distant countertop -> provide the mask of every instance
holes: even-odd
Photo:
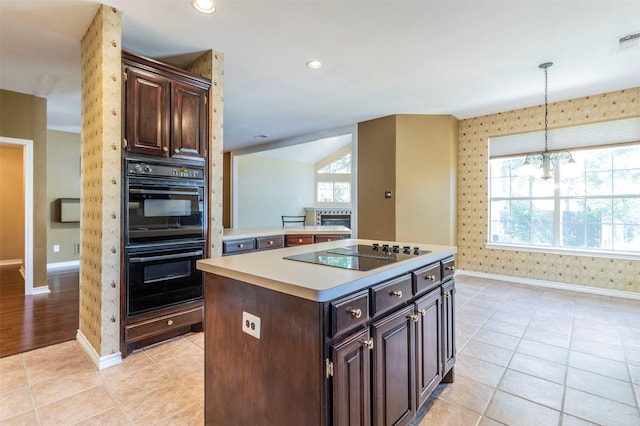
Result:
[[[252,238],[277,235],[310,235],[333,234],[351,234],[351,230],[343,226],[307,226],[303,227],[293,226],[289,226],[285,227],[267,227],[245,228],[228,228],[224,229],[222,239],[223,241],[242,238]]]
[[[288,294],[319,302],[332,300],[385,280],[390,279],[450,256],[458,252],[455,246],[444,246],[410,242],[391,242],[354,239],[345,239],[337,241],[255,252],[234,256],[221,257],[199,260],[196,265],[199,270]],[[403,246],[419,247],[424,254],[368,271],[360,271],[283,259],[282,257],[357,244],[372,245],[374,242],[396,244]]]

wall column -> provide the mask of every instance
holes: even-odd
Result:
[[[218,257],[222,255],[223,213],[222,209],[223,197],[223,81],[224,56],[222,53],[211,50],[203,54],[186,68],[189,72],[211,79],[211,86],[209,94],[210,106],[209,134],[210,139],[208,152],[209,166],[209,227],[210,257]]]
[[[82,63],[82,173],[81,184],[82,198],[80,282],[80,325],[76,339],[100,369],[122,362],[119,350],[120,332],[120,273],[121,143],[121,12],[102,4],[81,41]]]

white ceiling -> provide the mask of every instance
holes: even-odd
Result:
[[[314,164],[347,145],[352,143],[352,134],[346,134],[337,136],[318,139],[313,138],[313,140],[309,142],[300,143],[273,149],[269,147],[270,149],[250,154],[268,158],[275,158]]]
[[[212,15],[198,14],[190,5],[190,0],[109,0],[108,4],[122,11],[123,48],[178,65],[211,48],[224,54],[224,147],[227,151],[331,129],[390,114],[452,114],[460,119],[543,103],[544,75],[537,65],[550,60],[556,64],[549,70],[549,102],[640,86],[640,47],[616,50],[617,38],[640,31],[640,1],[520,0],[505,1],[299,0],[217,0],[218,11]],[[88,0],[0,0],[0,88],[48,98],[48,128],[80,132],[80,40],[99,4]],[[308,70],[304,64],[311,59],[321,59],[326,65],[320,70]],[[268,139],[256,139],[255,135],[269,135]]]

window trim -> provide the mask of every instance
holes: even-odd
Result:
[[[570,249],[558,247],[539,246],[531,245],[523,245],[492,243],[485,242],[485,249],[497,250],[516,251],[564,255],[571,256],[600,258],[630,260],[640,260],[640,254],[633,252],[622,251],[596,250],[583,249],[579,250],[574,248]]]
[[[492,200],[491,193],[492,176],[491,171],[491,160],[520,157],[524,154],[514,154],[489,158],[487,162],[488,170],[487,177],[488,183],[487,202],[487,212],[485,248],[490,249],[533,252],[588,257],[609,258],[629,260],[640,260],[640,251],[582,248],[557,246],[555,242],[561,240],[560,236],[562,232],[561,207],[560,205],[563,199],[572,198],[571,196],[561,196],[560,191],[560,177],[557,171],[553,173],[554,188],[552,197],[497,197]],[[554,246],[517,243],[499,242],[491,242],[492,219],[491,212],[491,201],[505,201],[523,199],[529,200],[542,199],[552,199],[554,203]],[[596,146],[588,146],[580,149],[588,150],[612,148],[631,145],[640,146],[638,142],[610,144]],[[609,198],[615,199],[621,197],[612,194]],[[632,198],[639,198],[635,193]],[[599,195],[594,198],[601,198]]]

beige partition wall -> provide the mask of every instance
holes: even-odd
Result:
[[[46,146],[47,142],[46,125],[46,99],[35,96],[0,89],[0,136],[29,140],[33,140],[33,288],[47,286],[47,276],[46,265],[47,261],[46,216],[47,209],[46,196]]]
[[[80,326],[77,340],[89,346],[88,353],[101,368],[121,361],[119,356],[120,276],[121,143],[121,13],[116,9],[101,5],[81,42],[82,60],[82,114],[81,243],[80,282]]]
[[[450,245],[455,245],[456,203],[456,180],[458,120],[451,115],[394,115],[359,123],[358,128],[358,234],[359,238]]]
[[[458,243],[457,268],[471,271],[618,290],[640,292],[640,261],[588,256],[580,256],[493,249],[486,248],[488,223],[488,138],[496,136],[544,130],[544,114],[543,105],[521,109],[461,120],[459,141],[458,232]],[[556,128],[640,116],[640,87],[549,104],[549,128]]]
[[[395,204],[396,180],[395,142],[396,134],[396,115],[363,122],[358,124],[358,142],[357,146],[358,164],[358,193],[357,197],[358,213],[357,223],[359,238],[367,239],[394,240],[396,229]],[[385,198],[384,191],[391,191],[392,198]]]

